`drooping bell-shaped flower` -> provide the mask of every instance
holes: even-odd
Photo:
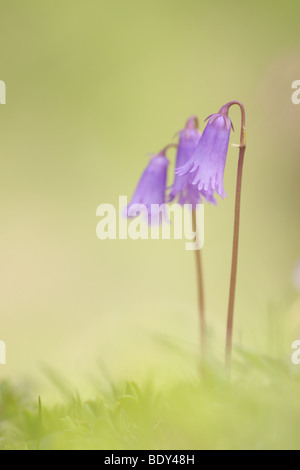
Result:
[[[175,173],[180,176],[188,175],[189,181],[193,186],[194,184],[200,192],[204,191],[212,199],[215,190],[223,199],[226,195],[223,185],[223,180],[231,129],[232,125],[227,113],[223,113],[221,108],[219,113],[209,116],[208,122],[191,158],[186,164],[175,170]]]
[[[205,191],[199,191],[197,187],[191,184],[191,178],[189,174],[175,174],[175,178],[169,194],[169,201],[172,202],[177,198],[177,200],[180,205],[191,204],[194,209],[197,204],[202,203],[203,197],[209,202],[216,204],[216,202],[213,196],[213,192]],[[175,167],[178,168],[182,167],[190,161],[201,137],[201,133],[198,128],[198,120],[196,116],[192,116],[188,120],[184,129],[179,132],[179,141],[177,150],[176,163]]]
[[[198,121],[197,117],[193,116],[187,120],[185,128],[179,132],[179,139],[176,158],[176,168],[184,166],[190,159],[200,139],[201,135],[200,131],[198,129]],[[196,188],[192,187],[189,183],[189,174],[181,175],[175,174],[175,178],[169,194],[169,201],[171,202],[177,198],[179,204],[182,205],[189,203],[194,205],[200,202],[200,195]]]
[[[147,166],[140,179],[130,203],[127,208],[127,217],[134,217],[142,213],[146,216],[149,224],[156,224],[160,223],[165,214],[164,209],[160,210],[160,206],[166,204],[167,169],[170,161],[166,158],[166,151],[168,147],[167,147],[159,153],[152,156]]]

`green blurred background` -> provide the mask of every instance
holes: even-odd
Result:
[[[284,305],[280,315],[297,315],[297,297],[291,284],[291,273],[300,254],[299,235],[300,107],[291,103],[291,83],[300,77],[299,1],[266,1],[124,0],[1,0],[0,37],[0,78],[7,84],[7,105],[0,107],[1,137],[0,205],[1,209],[0,254],[0,338],[6,342],[8,364],[0,368],[0,377],[18,378],[28,376],[41,380],[40,370],[43,364],[48,364],[79,383],[86,374],[94,374],[101,362],[112,376],[142,375],[159,367],[169,374],[184,374],[186,364],[169,348],[162,348],[160,338],[172,341],[193,352],[197,350],[198,335],[197,302],[193,253],[184,251],[184,241],[101,241],[96,238],[96,207],[102,203],[118,204],[119,195],[131,196],[147,160],[146,154],[160,150],[184,124],[189,115],[197,114],[201,122],[229,100],[241,100],[246,106],[248,139],[243,194],[239,274],[236,309],[235,342],[266,352],[271,317]],[[226,313],[229,282],[237,150],[230,148],[224,184],[229,198],[206,208],[204,261],[211,351],[221,357],[224,348]],[[240,112],[232,110],[231,116],[236,128],[231,143],[238,143]],[[291,354],[288,341],[282,349],[283,356]]]

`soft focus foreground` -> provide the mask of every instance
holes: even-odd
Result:
[[[163,388],[155,386],[154,380],[148,380],[142,386],[133,381],[121,384],[106,383],[96,384],[94,398],[85,402],[62,381],[55,380],[65,398],[58,404],[50,406],[32,399],[25,388],[12,388],[6,383],[2,383],[0,390],[1,421],[0,428],[0,449],[35,449],[39,450],[68,449],[183,449],[300,449],[299,429],[300,423],[300,407],[299,403],[300,375],[296,375],[284,364],[269,358],[240,352],[238,366],[238,381],[230,385],[218,370],[211,368],[207,370],[206,381],[202,384],[194,377]]]

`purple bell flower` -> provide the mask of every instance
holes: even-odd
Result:
[[[160,209],[160,206],[166,203],[167,169],[170,161],[166,158],[166,150],[170,147],[168,146],[158,154],[152,156],[147,167],[141,177],[130,203],[127,208],[126,214],[128,218],[136,216],[143,212],[147,219],[149,224],[156,224],[161,223],[162,216],[166,216],[165,211]]]
[[[226,195],[223,185],[223,180],[229,141],[232,124],[227,114],[219,113],[208,116],[208,122],[205,129],[191,158],[187,163],[180,168],[175,169],[175,173],[180,176],[188,175],[189,181],[192,185],[195,185],[198,190],[205,193],[209,199],[212,199],[215,190],[223,199]]]
[[[201,135],[200,131],[198,129],[198,121],[197,117],[193,116],[187,121],[185,129],[184,129],[179,132],[179,140],[176,159],[176,167],[182,167],[189,161],[200,139]],[[169,194],[169,202],[174,201],[177,197],[179,205],[183,205],[189,203],[194,205],[200,202],[200,195],[196,188],[191,186],[189,183],[189,175],[187,174],[182,176],[175,174],[175,178]]]
[[[205,191],[199,191],[197,187],[191,184],[191,178],[188,173],[181,175],[175,173],[175,178],[169,196],[169,202],[171,202],[177,198],[179,205],[191,204],[194,209],[198,203],[202,203],[202,196],[209,202],[216,204],[216,200],[213,196],[213,192]],[[187,120],[185,129],[179,132],[179,140],[176,161],[176,168],[183,167],[192,157],[201,137],[201,133],[198,129],[198,120],[196,116],[193,116]]]

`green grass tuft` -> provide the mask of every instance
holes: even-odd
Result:
[[[63,392],[63,402],[48,407],[44,403],[43,398],[34,397],[28,388],[11,386],[7,381],[0,384],[0,449],[103,449],[107,450],[126,449],[300,449],[300,376],[298,369],[268,357],[261,357],[249,352],[239,351],[234,367],[233,379],[230,383],[219,367],[208,367],[205,382],[196,377],[181,382],[168,384],[159,389],[151,380],[143,385],[130,381],[119,384],[111,384],[108,392],[104,382],[92,400],[82,401],[78,394],[73,394],[63,383],[57,384]]]

